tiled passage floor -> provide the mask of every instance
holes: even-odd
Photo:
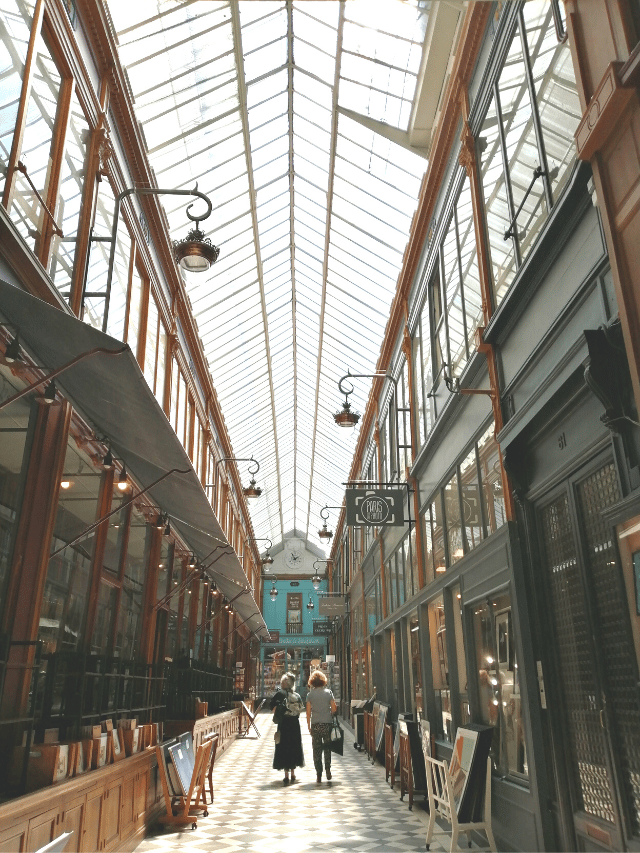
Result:
[[[283,772],[272,770],[274,725],[269,714],[259,714],[258,725],[263,737],[250,736],[235,741],[216,762],[214,773],[215,802],[207,818],[199,818],[196,830],[186,829],[179,831],[157,827],[137,848],[136,853],[156,853],[162,851],[233,853],[244,850],[259,853],[341,853],[345,851],[365,851],[369,853],[417,853],[425,850],[427,816],[420,806],[421,796],[409,812],[407,800],[400,802],[398,786],[393,791],[386,782],[384,770],[380,765],[372,766],[366,756],[353,748],[353,737],[345,727],[345,756],[333,756],[333,781],[318,786],[312,760],[311,739],[302,720],[305,767],[297,771],[298,781],[287,787],[283,786]],[[448,850],[447,837],[437,832],[431,845],[431,851]]]

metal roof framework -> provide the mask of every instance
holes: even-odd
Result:
[[[186,287],[236,457],[258,458],[263,496],[250,507],[256,537],[269,537],[276,548],[289,534],[301,537],[316,548],[325,546],[317,535],[323,505],[340,505],[357,438],[356,432],[337,428],[331,415],[342,403],[335,383],[348,370],[366,375],[375,369],[427,161],[425,148],[410,144],[426,64],[424,50],[434,6],[429,0],[189,0],[107,0],[158,185],[190,190],[195,184],[213,200],[214,212],[202,225],[222,253],[207,275],[186,275]],[[184,229],[184,203],[168,197],[163,201],[173,235]],[[350,398],[355,408],[364,409],[371,383],[360,381]]]

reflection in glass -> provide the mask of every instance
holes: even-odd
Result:
[[[451,706],[451,696],[449,684],[449,670],[446,640],[446,632],[444,602],[443,596],[440,595],[428,604],[428,616],[432,671],[436,705],[435,737],[451,742],[453,738]]]
[[[27,433],[31,411],[31,405],[27,398],[22,398],[0,411],[0,514],[0,612],[2,612],[13,551],[28,457]],[[14,377],[8,367],[0,365],[0,401],[5,400],[27,384]]]
[[[0,9],[0,38],[2,62],[0,69],[0,194],[4,189],[8,164],[19,105],[26,57],[35,4],[30,0],[4,0]]]
[[[460,469],[462,496],[463,521],[466,544],[470,550],[476,547],[483,538],[481,503],[476,450],[475,445],[465,459],[461,462]]]
[[[464,556],[464,546],[463,541],[459,491],[458,490],[458,476],[456,471],[453,475],[445,487],[444,494],[449,560],[449,564],[452,565]]]
[[[468,683],[464,636],[462,619],[463,615],[461,589],[458,585],[452,588],[453,613],[456,654],[459,701],[459,720],[461,725],[471,721],[468,693]]]
[[[52,237],[49,273],[57,288],[67,292],[71,284],[80,217],[80,213],[85,176],[85,163],[89,134],[89,126],[74,90],[72,97],[69,122],[65,143],[65,150],[62,162],[59,190],[55,211],[56,221],[65,235],[63,239],[56,235]]]
[[[493,533],[506,522],[500,450],[495,438],[494,428],[492,425],[478,442],[478,452],[482,481],[482,493],[488,528],[488,533]]]
[[[64,650],[76,650],[83,642],[95,536],[95,530],[67,547],[49,561],[40,616],[38,638],[44,641],[46,653]],[[96,469],[87,454],[77,447],[74,439],[69,437],[61,482],[68,484],[59,490],[57,512],[50,552],[54,551],[79,536],[96,519],[102,472]]]
[[[32,87],[28,105],[26,122],[20,157],[27,169],[30,179],[42,197],[46,200],[51,160],[51,148],[55,128],[58,105],[63,79],[44,36],[39,34],[37,41]],[[45,214],[37,197],[23,174],[18,171],[15,176],[15,193],[11,216],[21,234],[29,246],[35,250],[36,242],[42,231]]]
[[[495,727],[496,733],[493,738],[492,753],[497,769],[504,774],[509,773],[524,777],[528,776],[528,767],[518,668],[509,593],[504,593],[473,606],[473,620],[478,669],[479,700],[482,722]]]
[[[409,646],[411,661],[412,693],[418,720],[422,719],[423,713],[422,678],[419,622],[417,611],[414,611],[407,620],[407,627],[409,634]]]
[[[124,559],[124,571],[114,647],[114,656],[130,659],[134,658],[137,652],[141,629],[142,599],[144,585],[146,561],[152,529],[146,522],[143,513],[133,505],[131,515],[126,555]]]

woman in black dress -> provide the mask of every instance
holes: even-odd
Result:
[[[299,720],[299,715],[304,705],[299,695],[292,690],[295,684],[295,675],[291,673],[285,673],[281,679],[281,686],[271,699],[270,706],[272,710],[281,705],[285,706],[284,715],[279,723],[275,737],[276,742],[273,764],[274,769],[284,770],[285,774],[283,781],[285,786],[296,780],[294,768],[304,766],[304,759]]]

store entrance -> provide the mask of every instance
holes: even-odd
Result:
[[[263,646],[259,682],[259,693],[265,697],[271,697],[280,686],[280,679],[285,672],[293,672],[296,677],[296,685],[294,689],[305,699],[308,691],[307,683],[311,671],[317,667],[327,669],[325,644],[314,646]]]
[[[541,586],[543,619],[542,636],[548,638],[543,666],[557,789],[558,822],[564,835],[565,849],[596,850],[640,849],[640,712],[638,700],[638,664],[631,632],[628,604],[612,527],[602,517],[603,510],[621,500],[614,462],[605,461],[565,481],[537,503],[536,511],[540,551],[539,576],[535,583]],[[570,846],[573,830],[578,846]]]

